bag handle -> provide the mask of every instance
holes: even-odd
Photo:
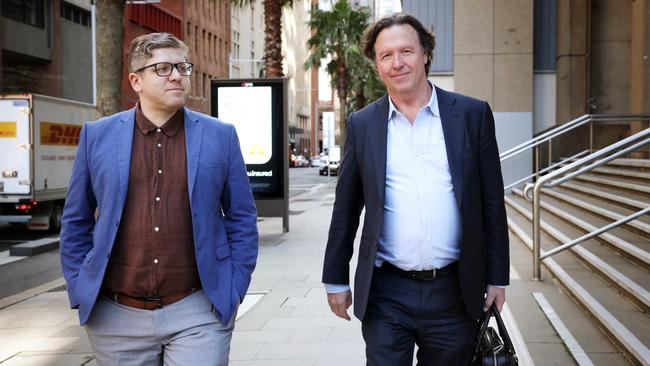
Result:
[[[489,308],[484,314],[482,318],[481,323],[478,334],[476,339],[476,343],[475,348],[473,354],[473,358],[472,362],[474,362],[476,358],[479,354],[479,350],[481,345],[481,341],[483,338],[487,330],[489,322],[491,316],[492,308]]]
[[[511,354],[515,355],[515,350],[506,328],[504,323],[497,308],[495,303],[492,303],[491,310],[495,317],[498,327],[500,335],[506,348]],[[488,319],[489,321],[489,316]]]

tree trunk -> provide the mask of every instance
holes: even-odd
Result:
[[[344,94],[343,96],[339,93],[338,95],[340,107],[339,112],[340,128],[339,143],[338,143],[341,148],[341,155],[343,152],[347,135],[347,108],[346,101],[347,99]]]
[[[123,61],[123,16],[125,5],[125,0],[97,0],[97,42],[96,46],[97,52],[97,113],[99,117],[114,114],[121,110],[121,88]]]
[[[283,77],[282,52],[282,23],[282,5],[280,0],[264,0],[265,36],[264,56],[266,77]]]

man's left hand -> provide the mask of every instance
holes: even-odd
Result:
[[[495,302],[500,313],[505,302],[505,288],[502,288],[491,285],[487,285],[487,292],[483,310],[486,311],[490,308],[493,302]]]

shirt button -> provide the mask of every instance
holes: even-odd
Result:
[[[155,197],[155,199],[158,203],[160,201],[160,197]]]
[[[157,133],[161,132],[161,129],[159,128],[157,128],[156,131],[157,132],[159,132]]]
[[[157,172],[159,173],[157,174],[162,174],[162,170],[159,169]]]
[[[154,230],[154,231],[158,232],[159,231],[159,227],[155,227]]]
[[[162,147],[162,144],[161,143],[157,143],[157,147],[160,148]]]
[[[156,264],[160,261],[158,259],[154,259],[153,262],[155,264]]]

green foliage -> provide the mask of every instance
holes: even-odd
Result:
[[[311,49],[311,53],[304,64],[305,68],[320,66],[322,60],[329,57],[326,69],[331,79],[331,84],[336,90],[340,98],[345,101],[345,106],[353,108],[350,111],[363,107],[368,102],[383,94],[384,88],[375,71],[373,63],[364,56],[361,49],[361,41],[363,33],[369,23],[370,11],[365,7],[358,10],[352,9],[346,0],[338,0],[333,6],[331,11],[312,10],[309,25],[314,32],[307,44]]]

